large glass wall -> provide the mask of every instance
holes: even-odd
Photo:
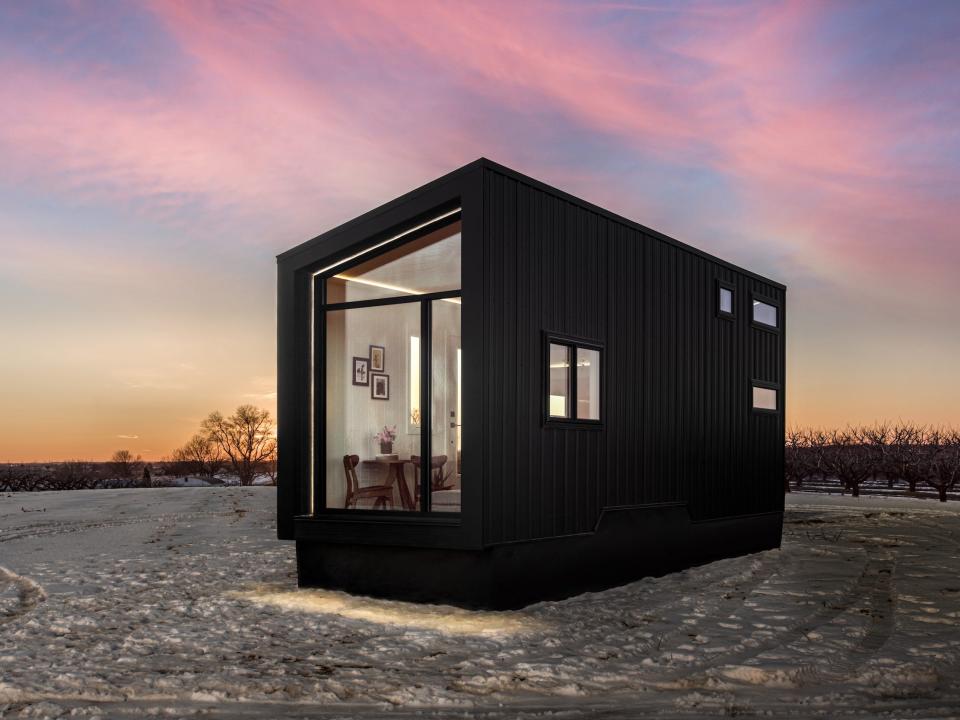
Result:
[[[458,220],[370,258],[359,257],[323,277],[322,336],[317,338],[323,358],[322,398],[325,403],[323,458],[317,469],[325,479],[326,509],[457,512],[461,511],[462,407],[461,373],[462,361],[460,314],[460,224]]]

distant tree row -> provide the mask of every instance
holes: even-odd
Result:
[[[789,429],[785,441],[785,491],[802,487],[805,481],[836,481],[854,496],[859,496],[861,485],[869,480],[885,480],[890,489],[899,484],[913,494],[920,483],[935,489],[941,502],[946,502],[948,493],[960,484],[960,432],[954,429],[905,423],[878,423],[870,426],[849,426],[843,429]]]
[[[134,457],[127,451],[117,451],[109,462],[97,462],[81,460],[72,460],[56,463],[24,463],[0,467],[0,491],[22,492],[108,488],[124,488],[151,485],[152,467],[138,456]]]
[[[241,405],[230,418],[214,411],[201,424],[200,430],[183,446],[174,451],[171,457],[155,463],[148,463],[125,449],[117,450],[107,463],[73,460],[57,463],[26,463],[0,467],[0,492],[89,489],[111,487],[147,487],[170,482],[163,477],[200,476],[214,483],[219,473],[227,472],[236,476],[242,485],[251,485],[256,476],[267,476],[276,483],[276,444],[273,421],[269,412],[251,405]]]

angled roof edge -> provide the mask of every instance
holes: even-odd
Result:
[[[320,243],[357,225],[368,221],[423,193],[480,167],[485,162],[483,158],[473,161],[372,209],[367,212],[330,229],[281,253],[276,256],[278,262],[283,261],[315,246]]]
[[[367,212],[277,255],[278,262],[288,259],[360,223],[365,222],[417,196],[457,177],[481,167],[489,169],[536,188],[584,208],[613,221],[634,229],[669,244],[784,291],[788,288],[784,284],[737,265],[677,239],[550,185],[544,182],[486,158],[481,157]]]

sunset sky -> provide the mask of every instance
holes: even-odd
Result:
[[[0,462],[76,458],[103,459],[121,447],[157,459],[190,437],[205,414],[248,402],[275,409],[275,254],[483,155],[788,285],[788,423],[823,425],[885,418],[960,424],[960,2],[503,2],[184,3],[84,2],[11,1],[0,4]]]

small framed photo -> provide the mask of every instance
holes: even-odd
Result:
[[[389,400],[389,375],[381,373],[370,372],[371,398],[381,400]]]
[[[370,369],[372,371],[383,372],[385,369],[385,348],[381,346],[371,345],[369,347]]]
[[[353,380],[352,384],[356,386],[367,386],[370,384],[369,379],[369,359],[364,357],[355,357],[353,359]]]

